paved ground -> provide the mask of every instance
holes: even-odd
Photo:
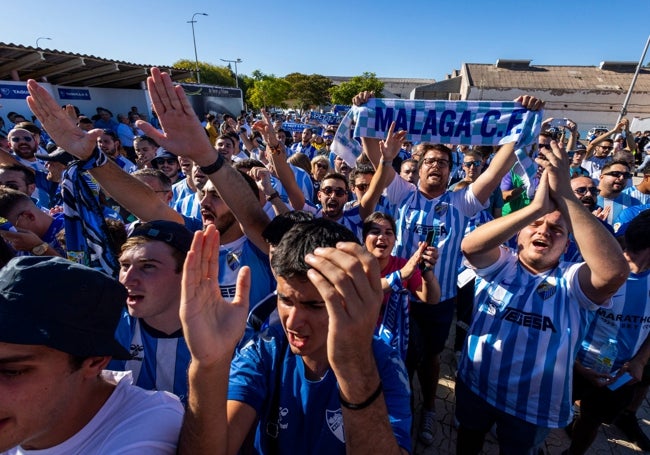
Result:
[[[419,455],[444,455],[456,453],[456,440],[457,432],[453,426],[455,401],[454,396],[456,361],[452,348],[453,344],[453,330],[447,343],[447,347],[442,356],[442,368],[437,395],[441,399],[436,402],[437,424],[435,428],[434,443],[427,447],[417,442],[417,438],[414,438],[413,453]],[[589,454],[600,455],[611,454],[624,455],[638,453],[643,453],[637,446],[624,440],[624,435],[616,427],[603,425],[595,442],[590,449]],[[545,442],[544,454],[553,455],[559,454],[569,446],[570,441],[563,430],[553,430]],[[642,419],[640,423],[646,434],[650,435],[650,404],[647,399],[637,415]],[[487,435],[483,453],[487,455],[497,455],[499,450],[495,439],[491,435]],[[416,408],[415,419],[419,419],[419,412],[421,405],[421,396],[417,384],[415,388]]]

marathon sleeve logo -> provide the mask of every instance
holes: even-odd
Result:
[[[511,308],[507,308],[502,319],[519,325],[523,327],[528,327],[536,330],[543,331],[550,330],[555,334],[557,331],[553,324],[552,320],[547,316],[525,312]]]

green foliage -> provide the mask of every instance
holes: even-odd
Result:
[[[290,84],[289,99],[296,100],[300,109],[306,109],[312,106],[317,106],[329,103],[329,90],[332,85],[332,81],[328,78],[319,74],[306,75],[299,73],[290,73],[284,79]]]
[[[339,104],[348,105],[352,104],[352,98],[361,91],[374,91],[376,97],[381,97],[384,86],[383,82],[376,78],[376,73],[365,72],[360,76],[355,76],[350,81],[341,83],[340,85],[332,87],[329,90],[331,97],[331,102],[334,104]]]
[[[201,79],[201,83],[205,84],[228,87],[234,87],[236,86],[234,73],[226,66],[219,66],[199,61],[198,64]],[[183,59],[174,63],[173,66],[190,70],[195,72],[196,63],[191,60]],[[193,78],[181,81],[182,82],[195,82],[197,81]]]
[[[253,85],[247,90],[247,101],[251,107],[257,109],[264,107],[281,106],[288,97],[290,85],[287,81],[282,78],[278,78],[273,75],[265,75],[258,71],[254,78]]]

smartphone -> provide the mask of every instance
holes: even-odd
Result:
[[[567,127],[569,123],[569,119],[565,118],[555,118],[551,121],[550,126],[553,127]]]
[[[624,372],[617,380],[607,386],[612,391],[616,390],[627,383],[632,380],[632,376],[627,372]]]
[[[432,229],[428,231],[426,237],[425,242],[430,246],[437,247],[437,232],[435,228],[432,228]]]

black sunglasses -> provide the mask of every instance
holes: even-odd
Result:
[[[333,193],[334,193],[336,197],[341,197],[345,195],[346,195],[346,190],[340,188],[324,187],[319,190],[321,191],[328,196],[329,196]]]
[[[583,196],[588,192],[593,196],[597,196],[600,192],[600,190],[596,187],[579,187],[572,190],[578,195]]]
[[[601,174],[607,176],[611,176],[617,179],[621,177],[625,178],[623,179],[628,179],[632,177],[632,174],[629,172],[616,171],[612,171],[607,173]]]

